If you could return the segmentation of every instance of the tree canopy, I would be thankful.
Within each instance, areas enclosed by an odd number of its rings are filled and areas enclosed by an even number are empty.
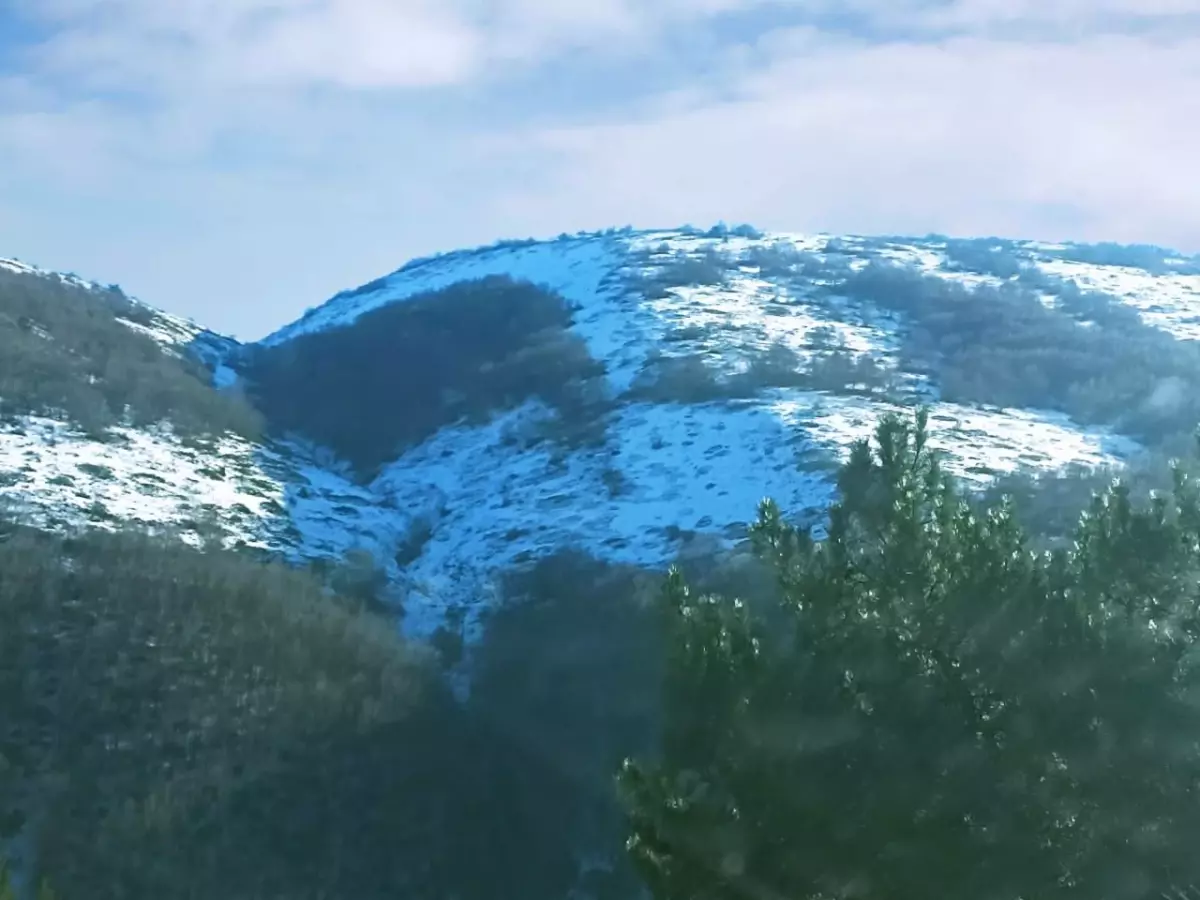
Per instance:
[[[980,507],[944,472],[928,446],[924,411],[911,420],[885,418],[871,442],[857,442],[838,476],[839,495],[822,538],[788,524],[772,501],[763,501],[753,535],[758,552],[776,570],[780,599],[764,605],[693,593],[674,571],[662,596],[671,621],[659,753],[624,763],[618,778],[629,822],[628,850],[657,900],[982,897],[1009,900],[1049,897],[1138,898],[1194,882],[1200,865],[1191,845],[1200,828],[1200,709],[1196,705],[1200,489],[1178,466],[1172,490],[1137,502],[1119,481],[1095,496],[1068,547],[1035,551],[1009,500]]]

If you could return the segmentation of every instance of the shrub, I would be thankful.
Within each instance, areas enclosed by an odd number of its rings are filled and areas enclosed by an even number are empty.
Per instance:
[[[274,767],[296,742],[318,743],[337,731],[357,732],[405,717],[424,691],[420,655],[406,649],[380,619],[339,611],[315,584],[279,566],[249,562],[229,553],[200,554],[182,545],[131,534],[90,533],[74,540],[21,531],[0,547],[0,605],[6,626],[0,634],[0,695],[5,712],[3,755],[24,776],[29,815],[40,815],[40,857],[68,897],[79,888],[76,878],[100,865],[110,827],[126,803],[167,802],[160,814],[169,816],[236,789],[242,781]]]
[[[465,282],[372,310],[346,326],[303,335],[279,345],[254,349],[247,362],[250,392],[276,431],[295,431],[329,447],[367,474],[444,426],[464,419],[480,421],[494,411],[513,408],[532,398],[539,398],[567,418],[588,418],[599,414],[594,403],[604,370],[579,337],[569,332],[573,312],[561,296],[532,284],[498,276]]]
[[[16,880],[11,877],[11,870],[5,859],[0,856],[0,900],[18,900],[19,895],[13,885]],[[47,881],[42,880],[35,895],[35,900],[55,900],[57,896]]]
[[[1177,459],[1189,448],[1170,445],[1159,450],[1140,454],[1121,466],[1088,467],[1075,464],[1058,470],[1037,472],[1019,471],[999,476],[982,492],[983,503],[996,505],[1006,498],[1011,502],[1022,525],[1039,547],[1069,547],[1081,514],[1085,513],[1096,496],[1101,495],[1117,480],[1129,486],[1133,500],[1143,509],[1151,497],[1171,491],[1175,469],[1195,474],[1194,461]]]
[[[829,349],[816,353],[805,363],[796,351],[783,343],[775,342],[751,358],[749,367],[733,379],[731,385],[733,392],[739,396],[751,396],[765,389],[790,387],[843,393],[864,391],[871,392],[890,388],[892,380],[890,373],[875,360],[866,354],[857,354],[845,349]]]
[[[388,577],[386,571],[368,550],[357,548],[348,552],[340,562],[328,574],[327,583],[336,597],[348,604],[348,608],[356,612],[369,612],[383,615],[393,619],[402,618],[403,611],[388,595]]]
[[[945,400],[1010,407],[1050,408],[1065,412],[1084,424],[1105,424],[1150,444],[1161,444],[1191,430],[1200,418],[1200,347],[1143,324],[1115,299],[1057,284],[1065,300],[1060,309],[1048,309],[1022,278],[999,288],[970,288],[876,261],[845,279],[839,289],[854,297],[903,314],[909,323],[902,350],[907,369],[933,369]],[[1085,328],[1075,316],[1086,315],[1093,324]]]
[[[753,393],[760,389],[774,387],[801,386],[804,382],[804,362],[796,351],[782,342],[774,341],[763,350],[752,355],[748,368],[734,379],[735,387],[739,393]]]
[[[90,900],[102,885],[104,896],[143,900],[182,896],[202,900],[408,896],[558,900],[575,877],[574,848],[566,842],[568,812],[558,802],[569,786],[505,732],[504,723],[469,717],[439,686],[431,654],[403,643],[391,621],[363,611],[361,603],[332,596],[318,578],[228,552],[202,553],[175,543],[124,532],[62,539],[9,525],[0,550],[0,807],[19,816],[0,820],[35,837],[39,875],[50,878],[63,900]]]
[[[646,361],[625,396],[629,400],[658,403],[700,403],[756,396],[762,391],[777,388],[794,388],[835,392],[873,392],[891,389],[894,380],[891,372],[869,356],[844,350],[829,350],[814,356],[806,363],[796,351],[781,342],[774,342],[764,349],[752,354],[745,370],[726,377],[700,353],[669,357],[655,352]]]
[[[1021,275],[1028,265],[1020,261],[1012,251],[1011,242],[993,238],[980,238],[976,239],[945,239],[945,254],[949,269],[976,273],[1006,279]]]
[[[847,351],[830,351],[814,357],[803,374],[801,384],[809,389],[845,393],[876,393],[894,389],[894,378],[892,372],[867,354],[857,354]]]
[[[1200,868],[1191,845],[1200,825],[1196,643],[1200,633],[1194,586],[1200,571],[1200,486],[1180,472],[1170,493],[1138,506],[1127,487],[1115,485],[1093,501],[1069,548],[1050,553],[1032,551],[1010,505],[973,507],[928,449],[925,416],[919,413],[914,427],[892,416],[882,421],[872,443],[858,442],[840,473],[826,540],[787,525],[775,505],[764,501],[754,535],[760,555],[778,575],[779,599],[769,616],[731,598],[695,594],[676,572],[667,581],[661,608],[668,621],[659,752],[623,764],[619,780],[628,817],[629,852],[655,898],[981,896],[996,898],[1151,898],[1196,881]]]
[[[1156,275],[1173,274],[1200,275],[1200,257],[1193,255],[1189,256],[1170,249],[1148,245],[1126,245],[1110,242],[1093,244],[1068,243],[1063,249],[1044,251],[1050,255],[1067,260],[1096,265],[1117,266],[1141,269]]]
[[[729,230],[729,234],[733,236],[755,240],[761,240],[764,236],[763,232],[749,224],[744,223],[733,227]]]
[[[723,381],[717,369],[708,363],[704,356],[697,354],[678,356],[666,356],[655,353],[648,358],[627,392],[627,399],[645,402],[674,403],[702,403],[731,397],[734,393],[730,385]]]
[[[712,249],[707,249],[699,255],[692,255],[682,251],[675,252],[671,258],[646,278],[648,294],[653,298],[667,296],[672,288],[684,287],[719,286],[726,282],[730,263],[721,253]]]
[[[427,517],[418,517],[412,523],[409,529],[400,542],[395,555],[395,561],[401,568],[409,566],[420,558],[433,535],[433,522]]]
[[[140,426],[169,420],[181,434],[220,434],[231,431],[253,439],[261,433],[261,421],[253,409],[238,396],[219,393],[211,388],[208,373],[200,363],[167,354],[152,338],[128,328],[118,317],[143,324],[154,319],[154,312],[111,290],[97,291],[55,278],[0,269],[0,413],[64,415],[77,426],[96,434],[127,420]]]

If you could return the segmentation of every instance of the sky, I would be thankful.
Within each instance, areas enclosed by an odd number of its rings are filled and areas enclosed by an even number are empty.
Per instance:
[[[413,256],[511,238],[614,227],[748,222],[765,230],[1018,237],[1155,243],[1200,252],[1200,0],[0,0],[0,255],[122,286],[133,296],[245,340],[261,337],[337,292],[396,269]]]

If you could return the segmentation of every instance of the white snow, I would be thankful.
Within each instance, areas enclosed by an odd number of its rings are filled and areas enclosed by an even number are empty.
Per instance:
[[[1082,289],[1100,291],[1116,297],[1138,311],[1144,322],[1162,329],[1182,340],[1200,340],[1200,275],[1172,274],[1157,275],[1138,269],[1122,266],[1089,264],[1066,260],[1046,258],[1038,260],[1037,265],[1046,272],[1072,281]]]
[[[62,273],[45,270],[33,265],[16,259],[0,258],[0,267],[18,274],[33,275],[57,279],[63,282],[93,290],[103,290],[102,286],[97,283],[85,280],[71,273]]]
[[[439,290],[459,282],[494,275],[509,275],[516,279],[526,279],[560,290],[568,300],[583,302],[599,290],[604,276],[619,267],[620,257],[614,239],[604,236],[588,236],[583,238],[510,247],[500,246],[465,254],[447,254],[398,271],[358,290],[344,292],[302,318],[267,337],[260,343],[270,346],[303,334],[349,324],[373,309],[427,292]]]
[[[118,321],[131,329],[150,337],[167,349],[176,353],[192,341],[204,329],[189,320],[154,309],[154,321],[150,324],[145,324],[118,317]]]
[[[829,327],[848,351],[882,358],[895,353],[895,318],[830,298],[819,303],[792,287],[761,278],[751,267],[730,270],[724,284],[674,287],[666,296],[649,295],[640,306],[654,316],[644,338],[659,347],[669,342],[677,353],[686,352],[737,360],[743,364],[752,355],[766,350],[772,343],[779,342],[796,352],[802,361],[811,355],[812,331],[821,326]],[[650,263],[641,273],[651,279],[664,265],[663,255],[649,250]],[[698,255],[707,248],[693,239],[689,255]],[[675,253],[686,252],[680,242],[667,243]]]
[[[145,324],[117,316],[117,321],[129,328],[147,336],[156,341],[166,353],[178,357],[183,355],[183,350],[203,329],[188,320],[159,311],[154,309],[155,316],[150,324]]]
[[[56,420],[31,415],[0,426],[0,499],[41,525],[114,527],[119,521],[153,527],[183,527],[187,539],[196,540],[196,526],[211,522],[233,540],[257,547],[269,546],[262,536],[263,522],[276,510],[282,514],[283,486],[264,474],[254,462],[255,446],[231,436],[204,447],[188,447],[167,429],[112,428],[106,441],[93,439]]]
[[[554,413],[534,401],[497,415],[485,425],[448,427],[398,457],[369,485],[359,484],[324,451],[292,442],[260,447],[229,437],[204,450],[187,447],[167,431],[115,430],[113,442],[96,442],[50,420],[32,418],[0,428],[0,498],[23,505],[48,526],[111,525],[114,516],[164,527],[210,516],[230,540],[273,549],[293,559],[342,556],[351,549],[370,550],[405,595],[406,627],[416,634],[432,633],[452,606],[467,608],[469,622],[494,598],[498,573],[561,547],[576,547],[612,561],[661,566],[695,540],[728,547],[739,541],[765,495],[795,515],[817,521],[831,498],[830,474],[854,439],[868,437],[885,411],[906,411],[879,398],[768,389],[753,399],[695,405],[618,402],[602,449],[565,449],[551,440]],[[274,346],[302,334],[349,324],[371,309],[487,275],[507,275],[556,289],[577,308],[573,328],[605,366],[614,397],[620,397],[653,354],[698,354],[728,371],[737,371],[776,341],[810,357],[815,329],[829,327],[848,350],[896,368],[903,319],[804,283],[731,262],[722,283],[646,292],[646,285],[674,260],[717,252],[734,261],[746,250],[780,243],[855,268],[876,257],[970,286],[1002,283],[1001,279],[949,270],[943,250],[930,241],[776,233],[757,239],[661,231],[598,234],[454,253],[412,265],[359,290],[340,295],[262,342]],[[1114,465],[1139,450],[1136,444],[1053,413],[1030,410],[987,410],[937,402],[937,385],[923,384],[931,403],[931,440],[952,470],[974,485],[1022,467],[1045,471],[1069,464]],[[1148,321],[1181,337],[1200,338],[1200,278],[1047,260],[1053,245],[1013,244],[1018,255],[1087,289],[1103,289],[1129,302]],[[197,339],[201,328],[162,313],[150,327],[126,323],[175,348]],[[217,387],[233,386],[238,378],[218,347],[211,358]]]
[[[349,479],[342,471],[315,462],[302,446],[285,442],[266,449],[233,435],[191,447],[166,428],[112,428],[104,441],[92,438],[56,420],[29,415],[0,425],[0,502],[40,527],[58,528],[95,527],[109,529],[125,524],[179,531],[181,539],[197,545],[204,535],[219,536],[224,544],[274,550],[291,559],[340,558],[355,548],[371,552],[381,564],[393,568],[397,543],[406,536],[414,517]]]
[[[40,271],[35,267],[15,259],[0,258],[0,267],[19,274],[36,274]]]
[[[237,372],[229,366],[223,362],[217,364],[213,371],[213,386],[218,389],[226,389],[235,386],[239,383],[239,376]]]
[[[152,307],[134,298],[126,299],[152,316],[153,320],[149,325],[120,317],[116,320],[135,331],[147,335],[163,345],[165,349],[178,355],[181,348],[187,345],[204,329],[189,320]],[[15,259],[0,258],[0,268],[19,274],[52,278],[85,289],[98,292],[106,290],[101,284],[81,278],[72,274],[65,274],[42,269]]]
[[[435,627],[449,604],[476,605],[489,594],[496,573],[562,546],[576,547],[611,561],[661,567],[678,553],[690,531],[731,547],[744,534],[762,497],[770,496],[799,518],[816,520],[832,496],[830,473],[853,439],[869,437],[883,412],[904,410],[867,400],[812,392],[778,391],[762,400],[694,405],[631,405],[621,408],[611,426],[612,443],[603,450],[563,452],[537,435],[552,413],[533,403],[499,417],[485,426],[449,428],[388,466],[371,488],[404,510],[426,510],[437,526],[421,558],[405,573],[414,598],[405,608],[426,612],[428,627]],[[1075,428],[1061,416],[1031,412],[991,412],[949,404],[935,404],[930,413],[931,445],[946,454],[948,468],[976,485],[1020,467],[1045,471],[1074,462],[1093,466],[1115,464],[1138,448],[1134,443]]]

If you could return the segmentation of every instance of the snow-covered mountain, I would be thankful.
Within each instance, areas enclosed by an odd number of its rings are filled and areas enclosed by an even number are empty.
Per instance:
[[[452,605],[478,612],[495,596],[496,575],[560,548],[576,548],[607,560],[659,567],[682,553],[736,546],[763,496],[771,496],[794,515],[817,521],[831,494],[832,464],[886,412],[926,402],[934,440],[952,470],[977,485],[1005,472],[1119,464],[1143,449],[1146,410],[1185,417],[1186,377],[1148,362],[1136,419],[1088,412],[1086,426],[1071,414],[1095,408],[1086,397],[1099,344],[1060,346],[1078,388],[1045,405],[990,402],[988,366],[997,366],[985,329],[968,330],[971,318],[997,304],[1025,323],[1045,312],[1047,327],[1120,335],[1189,348],[1200,336],[1200,262],[1154,248],[761,233],[743,229],[620,230],[500,244],[414,261],[390,275],[340,294],[255,345],[244,346],[161,312],[117,319],[173,352],[202,359],[220,392],[243,386],[253,397],[262,359],[279,360],[286,347],[316,347],[324,336],[370,324],[378,311],[416,302],[431,308],[453,286],[498,275],[542,285],[570,304],[569,334],[594,365],[587,387],[600,436],[590,442],[553,440],[564,413],[539,390],[509,392],[485,414],[458,411],[452,396],[441,419],[382,461],[357,470],[310,434],[294,433],[265,442],[236,436],[187,441],[168,426],[117,425],[102,436],[88,435],[57,415],[9,416],[0,425],[0,498],[49,528],[133,521],[176,528],[186,540],[215,529],[228,540],[297,558],[339,558],[354,548],[369,550],[389,571],[413,633],[432,632]],[[1055,375],[1039,349],[1029,379]],[[8,271],[52,278],[13,261],[0,261]],[[404,407],[375,406],[380,422]],[[978,342],[945,338],[952,325]]]

